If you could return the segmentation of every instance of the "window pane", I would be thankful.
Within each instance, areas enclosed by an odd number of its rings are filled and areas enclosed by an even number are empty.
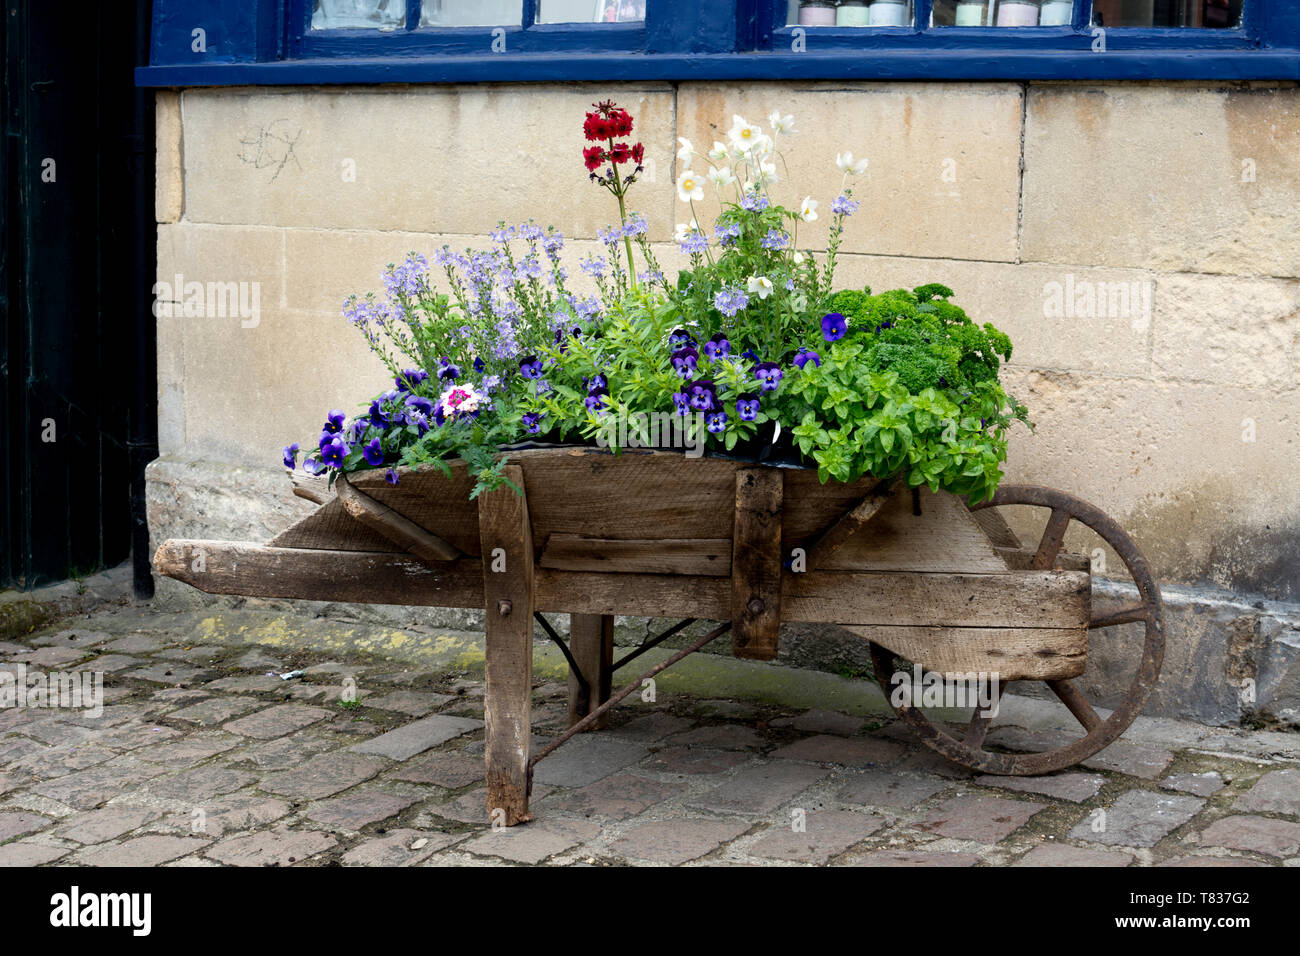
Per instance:
[[[422,0],[420,25],[449,27],[470,26],[519,26],[522,22],[522,0]]]
[[[1093,23],[1100,26],[1230,28],[1240,25],[1242,0],[1093,0]]]
[[[859,27],[874,26],[909,26],[912,22],[911,0],[843,0],[837,3],[832,0],[788,0],[787,25]]]
[[[387,30],[399,29],[405,26],[405,0],[316,0],[310,28],[317,30],[360,28]]]
[[[646,0],[538,0],[537,23],[604,22],[633,22],[644,21]]]
[[[977,27],[982,26],[1063,26],[1072,23],[1073,0],[987,0],[935,0],[933,11],[933,25],[939,26]]]

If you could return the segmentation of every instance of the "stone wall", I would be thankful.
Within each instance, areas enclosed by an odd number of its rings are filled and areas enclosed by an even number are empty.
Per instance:
[[[1252,656],[1269,658],[1282,686],[1300,649],[1298,633],[1269,610],[1264,625],[1210,627],[1190,610],[1197,601],[1226,601],[1249,618],[1253,602],[1300,602],[1300,390],[1300,90],[1293,84],[835,83],[215,89],[158,94],[159,281],[258,283],[260,312],[255,322],[235,316],[159,318],[160,463],[153,469],[154,534],[192,533],[230,490],[214,487],[213,474],[259,475],[246,488],[270,487],[282,444],[311,439],[328,407],[354,408],[384,386],[386,375],[338,311],[346,294],[380,288],[381,267],[411,251],[479,241],[501,219],[555,224],[581,254],[615,215],[609,196],[588,183],[579,159],[581,113],[594,99],[613,96],[633,111],[652,166],[630,205],[646,215],[665,267],[679,262],[671,231],[688,216],[673,187],[678,135],[705,150],[739,112],[762,123],[774,107],[796,115],[799,132],[789,147],[790,198],[833,198],[841,181],[833,156],[846,148],[871,162],[855,193],[864,202],[841,247],[840,283],[885,288],[943,281],[972,316],[1008,331],[1017,347],[1005,379],[1030,408],[1038,430],[1014,435],[1008,479],[1054,485],[1102,505],[1136,537],[1163,582],[1184,589],[1188,626],[1171,627],[1171,652],[1192,661],[1223,657],[1243,627],[1261,635],[1202,682],[1217,704],[1168,703],[1209,720],[1233,719],[1240,709],[1222,691]],[[293,499],[273,494],[240,507],[246,537],[260,538],[294,514]],[[824,243],[826,217],[799,237]]]

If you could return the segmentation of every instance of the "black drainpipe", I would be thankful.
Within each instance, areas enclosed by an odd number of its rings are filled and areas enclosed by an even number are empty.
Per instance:
[[[145,487],[145,467],[158,456],[156,330],[152,290],[156,280],[155,150],[155,110],[153,90],[134,87],[131,138],[133,158],[132,166],[133,324],[135,387],[129,414],[128,450],[134,594],[138,600],[149,600],[154,594]],[[135,0],[135,64],[147,66],[151,23],[151,0]]]

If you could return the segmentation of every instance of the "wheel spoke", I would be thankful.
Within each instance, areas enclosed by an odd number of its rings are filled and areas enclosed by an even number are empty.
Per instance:
[[[1089,624],[1089,629],[1099,629],[1123,624],[1149,620],[1150,609],[1148,605],[1143,603],[1102,614],[1092,619]]]
[[[1053,508],[1050,518],[1045,529],[1037,551],[1031,564],[1032,570],[1046,570],[1052,568],[1063,545],[1065,534],[1071,518],[1070,513],[1063,508]]]
[[[965,735],[963,739],[963,744],[977,750],[981,749],[993,717],[983,715],[981,708],[977,706],[974,710]],[[994,680],[989,684],[992,695],[993,707],[997,706],[1005,692],[1008,682]]]
[[[1046,682],[1051,689],[1090,734],[1103,723],[1102,718],[1098,715],[1086,698],[1070,680],[1052,680]]]
[[[982,749],[982,745],[992,718],[984,715],[977,708],[972,717],[963,740],[964,745],[976,749]]]

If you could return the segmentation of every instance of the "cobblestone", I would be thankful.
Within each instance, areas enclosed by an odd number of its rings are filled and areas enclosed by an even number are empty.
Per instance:
[[[368,657],[343,661],[297,646],[196,642],[195,618],[136,607],[88,617],[74,630],[64,625],[0,646],[10,672],[21,659],[109,672],[102,717],[79,711],[0,709],[0,865],[463,865],[624,863],[843,866],[1293,866],[1300,861],[1300,750],[1285,733],[1226,732],[1170,721],[1138,723],[1118,742],[1078,767],[1035,779],[977,775],[927,749],[897,719],[747,700],[697,699],[675,691],[650,708],[616,710],[611,729],[578,736],[536,766],[531,824],[493,832],[485,807],[481,675]],[[1021,698],[989,736],[990,745],[1033,751],[1077,736],[1077,727],[1038,720],[1026,728],[1009,723],[1028,703]],[[567,727],[566,687],[550,672],[533,697],[537,747]],[[355,714],[337,705],[343,676],[361,674],[372,692]],[[309,632],[313,621],[276,610],[276,633]],[[308,679],[286,682],[261,670],[306,669]]]

